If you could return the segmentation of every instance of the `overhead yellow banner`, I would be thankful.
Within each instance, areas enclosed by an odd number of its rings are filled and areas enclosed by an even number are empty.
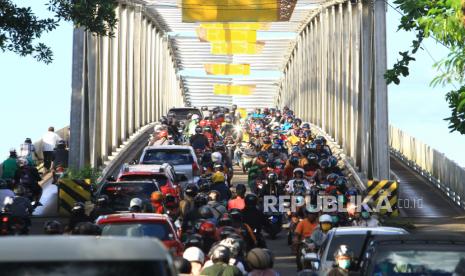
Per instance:
[[[207,73],[207,74],[212,75],[250,75],[250,64],[205,64],[204,66]]]
[[[239,30],[269,30],[270,26],[271,23],[202,23],[204,24],[200,24],[200,27],[204,29],[220,29]]]
[[[252,94],[256,87],[255,85],[229,85],[218,84],[214,85],[214,94],[217,95],[238,96],[248,96]]]
[[[218,42],[240,41],[252,43],[256,42],[257,33],[256,30],[240,30],[218,29],[209,29],[197,28],[196,31],[198,36],[201,41]]]
[[[209,0],[205,1],[201,0],[182,0],[182,18],[183,22],[262,22],[289,21],[297,0]]]
[[[245,42],[211,42],[211,54],[216,55],[227,55],[242,54],[247,55],[260,54],[262,51],[265,44],[264,42],[251,43]]]

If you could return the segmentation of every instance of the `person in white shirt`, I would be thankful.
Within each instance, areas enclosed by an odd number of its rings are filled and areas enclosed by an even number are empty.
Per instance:
[[[47,171],[50,170],[51,163],[53,159],[53,153],[57,143],[62,139],[59,135],[54,132],[54,127],[48,127],[48,132],[43,135],[42,140],[42,149],[44,161],[44,167]]]
[[[294,178],[295,179],[290,180],[286,186],[286,190],[289,194],[293,194],[295,192],[304,192],[309,191],[311,187],[309,182],[303,177],[305,172],[302,168],[297,168],[293,170]],[[304,189],[304,191],[301,190]]]

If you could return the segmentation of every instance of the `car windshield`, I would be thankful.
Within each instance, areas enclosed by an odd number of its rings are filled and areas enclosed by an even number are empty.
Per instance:
[[[334,261],[334,256],[335,252],[339,249],[340,245],[346,245],[349,249],[354,255],[357,259],[360,255],[362,248],[363,242],[364,244],[365,235],[335,235],[331,240],[327,257],[328,262],[329,261]]]
[[[148,201],[152,193],[158,190],[156,186],[152,183],[146,182],[124,183],[117,183],[107,183],[102,189],[101,194],[106,194],[109,198],[111,208],[115,211],[124,211],[128,209],[131,199],[138,197],[144,201]]]
[[[168,264],[164,261],[129,261],[120,260],[116,261],[92,261],[72,262],[68,261],[64,262],[0,262],[0,266],[4,272],[8,271],[7,275],[14,276],[27,276],[31,275],[38,276],[44,276],[48,275],[59,276],[75,275],[98,276],[120,276],[135,275],[142,276],[163,275],[161,276],[171,275]]]
[[[456,249],[450,248],[442,250],[436,250],[433,245],[426,245],[422,248],[409,246],[407,250],[402,249],[392,250],[387,249],[379,250],[374,261],[374,269],[372,275],[456,275],[464,275],[456,272],[464,271],[465,267],[465,248]]]
[[[196,109],[191,109],[187,108],[185,109],[172,109],[168,112],[171,113],[171,112],[175,113],[176,117],[176,119],[181,120],[186,120],[189,113],[196,114],[200,116],[201,116],[201,113]]]
[[[163,175],[157,175],[153,174],[149,175],[139,175],[135,174],[133,175],[124,175],[120,177],[120,180],[125,181],[139,181],[150,180],[154,180],[159,184],[157,185],[162,186],[166,185],[167,181],[167,177]]]
[[[185,165],[194,163],[190,149],[154,149],[152,150],[147,150],[145,154],[143,159],[142,164],[154,164],[159,165],[167,163],[174,165]]]
[[[170,240],[169,233],[170,233],[168,225],[165,223],[112,223],[110,224],[106,224],[103,226],[102,233],[103,236],[117,236],[140,237],[152,237],[157,238],[161,240]]]

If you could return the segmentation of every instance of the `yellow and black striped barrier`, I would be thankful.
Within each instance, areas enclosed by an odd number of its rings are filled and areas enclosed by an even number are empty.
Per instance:
[[[366,192],[367,192],[364,202],[368,202],[372,204],[370,205],[381,214],[390,216],[394,217],[399,215],[398,200],[398,189],[399,187],[398,182],[394,181],[386,180],[369,180],[368,183]]]
[[[63,178],[59,180],[58,185],[58,210],[60,215],[69,215],[73,206],[76,202],[80,202],[84,203],[91,200],[92,193],[90,180],[76,180]]]

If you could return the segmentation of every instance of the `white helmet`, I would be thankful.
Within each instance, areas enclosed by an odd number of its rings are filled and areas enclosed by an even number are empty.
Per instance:
[[[293,174],[295,174],[297,172],[302,172],[300,173],[305,174],[305,171],[301,168],[296,168],[293,170]]]
[[[231,255],[233,258],[237,257],[241,248],[240,247],[240,243],[236,240],[232,238],[228,238],[221,240],[219,244],[229,248]]]
[[[189,261],[190,262],[198,262],[202,264],[204,263],[205,256],[201,249],[197,247],[190,247],[186,249],[183,254],[183,258]]]
[[[326,214],[324,214],[319,217],[319,222],[322,223],[332,223],[332,219],[330,215]]]
[[[133,198],[132,200],[131,198],[130,204],[130,208],[134,207],[138,207],[142,208],[142,204],[143,204],[142,200],[139,198]]]
[[[196,120],[200,119],[200,116],[197,114],[193,114],[191,118],[192,120]]]
[[[211,158],[213,163],[221,163],[222,161],[222,154],[219,152],[215,152],[211,154]]]

